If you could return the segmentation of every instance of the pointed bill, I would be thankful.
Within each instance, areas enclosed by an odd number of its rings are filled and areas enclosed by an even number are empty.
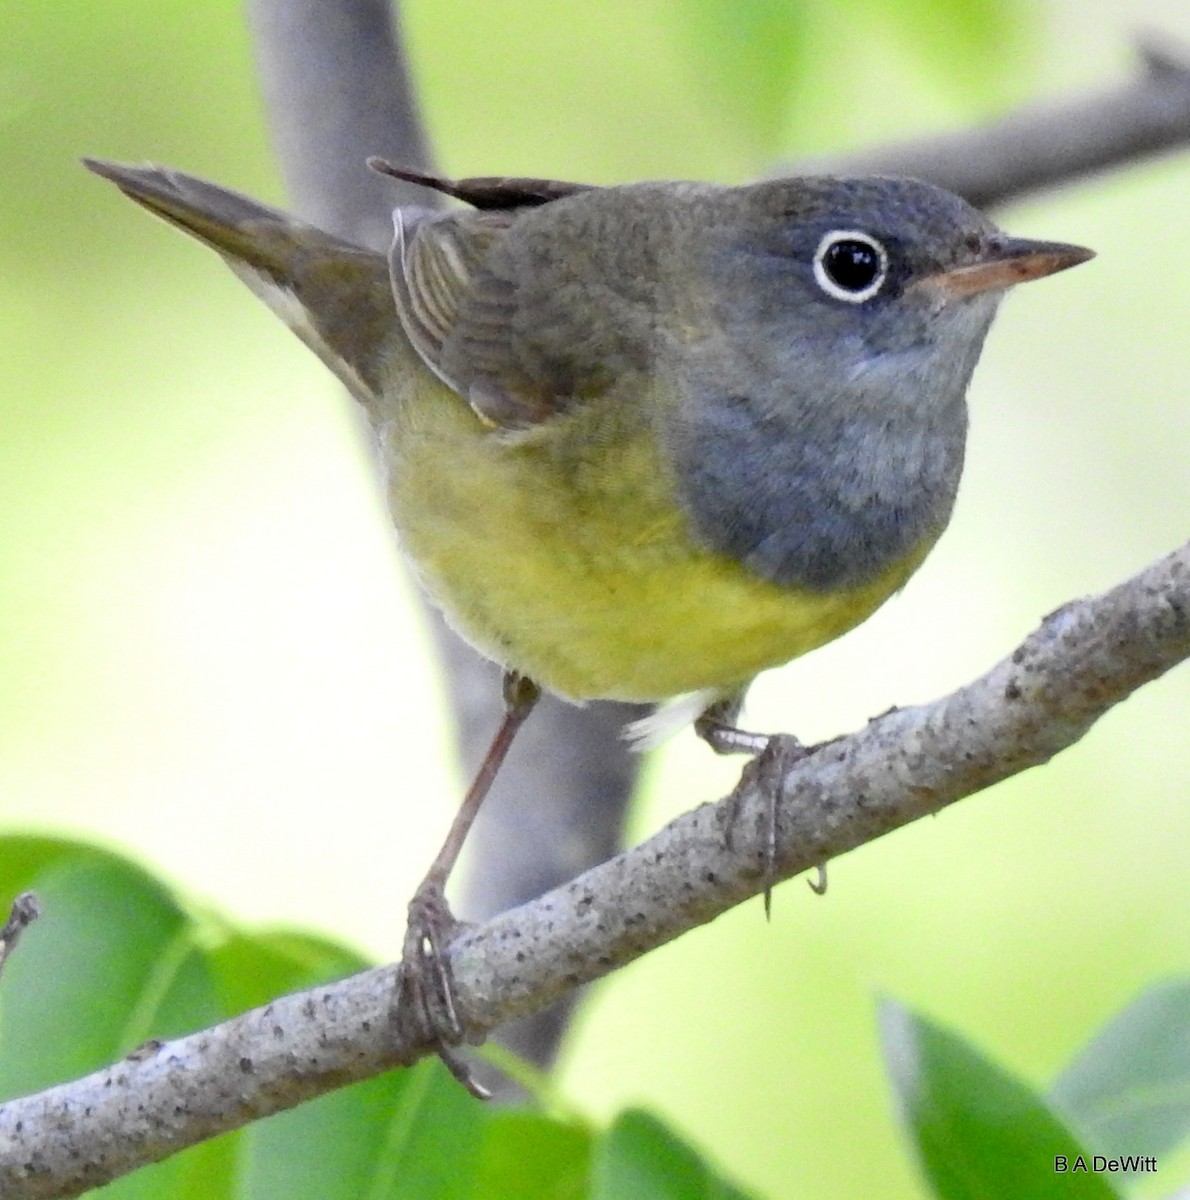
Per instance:
[[[1094,252],[1084,247],[1069,244],[1000,236],[988,241],[971,260],[919,280],[914,286],[933,288],[945,295],[947,299],[957,299],[1038,279],[1083,263],[1094,257]]]

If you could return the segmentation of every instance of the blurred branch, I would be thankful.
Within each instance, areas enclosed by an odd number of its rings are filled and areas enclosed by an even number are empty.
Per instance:
[[[247,0],[247,13],[274,146],[289,196],[299,216],[322,228],[378,250],[386,250],[392,236],[391,209],[399,204],[427,204],[421,190],[378,175],[366,168],[367,155],[382,153],[419,166],[429,166],[429,151],[401,43],[395,5],[388,0]]]
[[[385,251],[392,238],[391,210],[398,205],[433,203],[433,194],[367,170],[364,162],[371,154],[427,169],[432,162],[402,43],[398,6],[386,0],[248,0],[248,12],[274,144],[289,195],[299,216],[350,240]],[[469,845],[463,915],[485,918],[540,894],[613,854],[620,844],[624,815],[635,787],[640,761],[619,735],[624,725],[647,711],[639,705],[595,704],[580,709],[545,695],[488,796]],[[435,611],[428,612],[451,699],[461,762],[468,775],[477,768],[502,713],[499,671],[458,638]],[[501,1033],[501,1040],[523,1057],[543,1067],[553,1061],[575,997],[570,997],[559,1010],[535,1015]]]
[[[904,174],[926,179],[959,194],[978,207],[992,207],[1014,201],[1039,190],[1072,183],[1092,174],[1190,144],[1190,51],[1176,55],[1150,35],[1139,43],[1140,71],[1131,82],[1100,93],[1026,106],[996,121],[975,128],[887,145],[835,158],[796,164],[801,170]]]
[[[450,948],[462,1022],[472,1043],[512,1017],[542,1008],[763,890],[768,814],[777,806],[777,878],[788,878],[1037,764],[1077,741],[1113,705],[1190,655],[1190,547],[1189,543],[1118,587],[1057,609],[1009,656],[967,687],[929,705],[894,711],[796,761],[767,752],[747,765],[734,795],[684,814],[646,842],[538,899],[460,935]],[[8,1200],[72,1196],[188,1145],[434,1051],[413,1012],[391,1010],[397,968],[387,966],[272,1003],[207,1031],[151,1047],[91,1076],[0,1107],[0,1193]]]

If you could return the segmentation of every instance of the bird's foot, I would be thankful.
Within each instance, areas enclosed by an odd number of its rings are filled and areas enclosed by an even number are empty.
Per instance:
[[[764,880],[764,907],[766,919],[770,919],[772,886],[776,883],[778,814],[783,782],[788,770],[815,752],[819,746],[807,746],[790,734],[760,735],[726,727],[726,733],[738,737],[737,752],[744,746],[759,743],[752,761],[746,766],[736,787],[729,797],[729,807],[724,836],[728,850],[734,850],[735,835],[745,797],[753,791],[758,792],[765,806],[765,816],[762,871]],[[819,876],[825,891],[824,879]]]
[[[468,1066],[453,1049],[465,1041],[466,1032],[458,1011],[456,987],[449,952],[449,944],[466,925],[455,918],[445,897],[443,884],[431,877],[423,881],[409,904],[409,916],[399,971],[395,1004],[401,1010],[412,1013],[426,1040],[434,1045],[438,1056],[456,1079],[478,1099],[488,1099],[492,1094],[476,1080]]]

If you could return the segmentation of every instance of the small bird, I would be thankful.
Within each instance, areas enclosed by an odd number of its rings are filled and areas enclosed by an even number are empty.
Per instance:
[[[428,595],[465,639],[505,668],[506,717],[442,850],[412,903],[408,949],[432,964],[448,993],[446,880],[482,798],[542,686],[572,700],[613,699],[667,704],[636,733],[656,738],[676,715],[720,751],[760,751],[767,740],[735,726],[744,692],[757,674],[816,648],[863,621],[919,567],[949,521],[961,472],[967,425],[965,393],[998,304],[1008,287],[1082,263],[1093,255],[1079,246],[1009,237],[961,198],[919,180],[888,177],[801,177],[728,187],[692,182],[647,182],[608,187],[519,178],[448,179],[371,160],[375,168],[462,200],[467,208],[395,210],[395,236],[388,256],[354,245],[244,196],[174,170],[84,160],[139,204],[207,244],[332,369],[366,410],[381,448],[389,506],[402,545]]]

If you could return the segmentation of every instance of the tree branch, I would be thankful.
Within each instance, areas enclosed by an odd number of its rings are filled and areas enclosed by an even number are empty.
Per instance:
[[[1175,54],[1168,49],[1168,40],[1149,36],[1138,44],[1141,70],[1134,80],[1103,92],[1030,105],[983,126],[891,144],[842,156],[797,164],[803,170],[904,174],[926,179],[959,194],[978,207],[999,206],[1038,191],[1075,182],[1091,174],[1190,144],[1190,52]]]
[[[1190,655],[1190,547],[1189,543],[1116,588],[1057,609],[1010,655],[973,683],[932,704],[892,711],[794,763],[768,754],[748,764],[733,797],[686,812],[646,842],[538,899],[463,933],[450,948],[461,1020],[472,1042],[511,1018],[538,1010],[763,890],[764,835],[770,799],[777,803],[777,877],[786,879],[1048,759],[1080,738],[1107,710]],[[434,1051],[412,1013],[391,1011],[396,969],[390,965],[274,1002],[204,1032],[149,1048],[89,1077],[0,1106],[0,1193],[8,1200],[71,1196],[205,1138]]]

